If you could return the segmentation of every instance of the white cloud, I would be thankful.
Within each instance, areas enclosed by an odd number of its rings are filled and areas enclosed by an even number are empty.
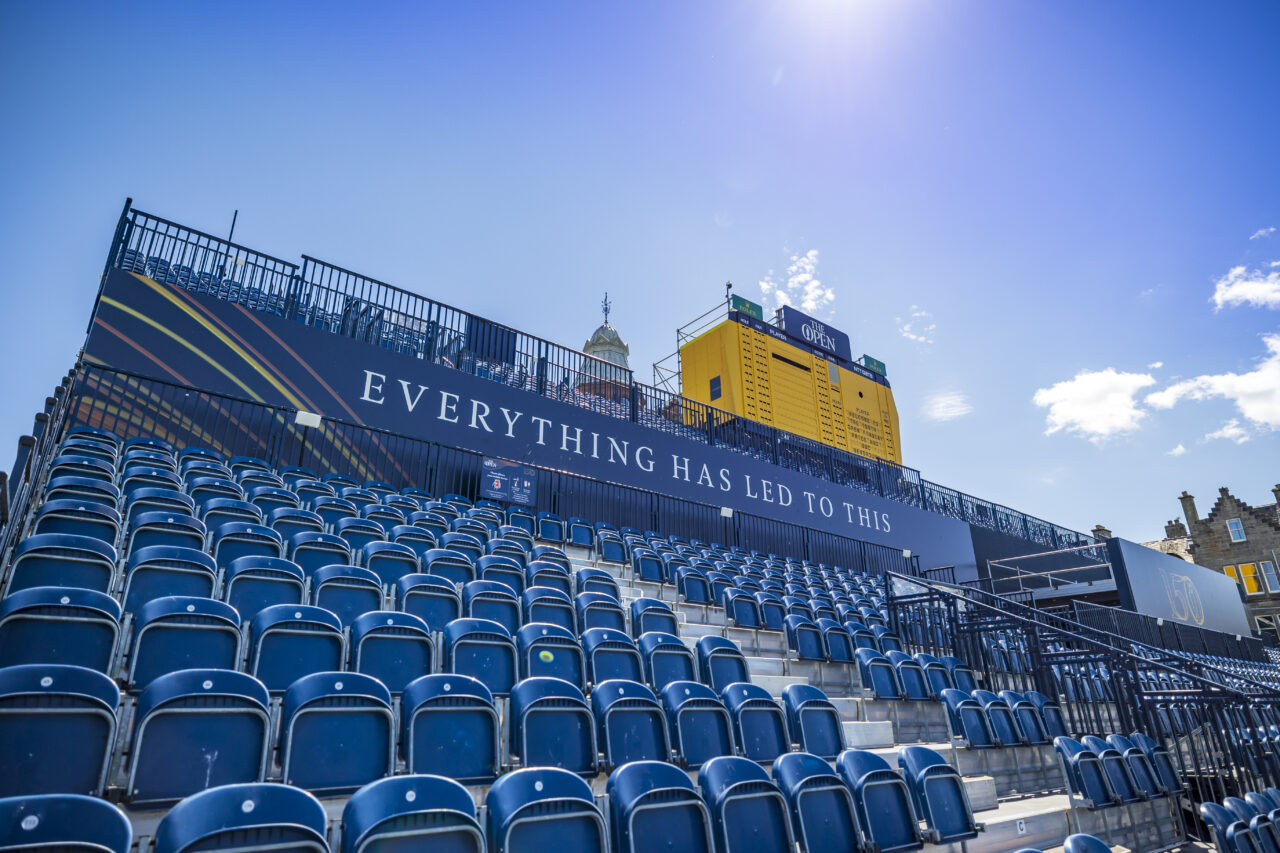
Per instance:
[[[930,395],[925,399],[922,411],[925,418],[934,421],[950,421],[964,416],[973,412],[973,407],[962,392],[956,391],[945,391]]]
[[[1148,369],[1154,370],[1159,369],[1163,367],[1163,361],[1156,361],[1147,365]]]
[[[1233,306],[1247,304],[1257,307],[1280,308],[1280,271],[1265,273],[1261,270],[1248,270],[1242,265],[1230,269],[1228,273],[1216,282],[1215,289],[1212,300],[1217,311],[1228,305]],[[1272,264],[1273,271],[1276,264]]]
[[[1140,390],[1157,382],[1148,374],[1120,372],[1110,367],[1100,371],[1081,371],[1073,378],[1036,391],[1033,397],[1034,404],[1049,409],[1046,419],[1046,436],[1063,430],[1084,437],[1095,443],[1136,430],[1147,413],[1138,407],[1135,397]]]
[[[1248,441],[1251,437],[1248,431],[1241,426],[1238,419],[1231,419],[1223,424],[1221,428],[1205,435],[1205,441],[1212,440],[1223,439],[1232,441],[1237,444],[1242,444]]]
[[[819,254],[818,250],[813,249],[801,254],[791,255],[784,282],[776,280],[774,271],[770,270],[759,282],[764,304],[768,308],[771,300],[775,309],[787,304],[815,316],[829,308],[835,297],[833,290],[824,286],[819,278],[817,269]]]
[[[1261,228],[1248,238],[1254,240],[1264,238],[1269,236],[1278,230],[1275,226]]]
[[[1165,454],[1175,457],[1183,456],[1187,451],[1185,447],[1181,442],[1179,444]]]
[[[1147,404],[1160,409],[1170,409],[1182,399],[1201,400],[1219,397],[1231,400],[1241,415],[1253,425],[1268,429],[1280,429],[1280,334],[1269,334],[1262,337],[1268,353],[1259,359],[1254,370],[1242,374],[1230,373],[1197,376],[1148,395],[1145,400]],[[1215,434],[1211,437],[1232,437]]]
[[[928,345],[934,343],[934,336],[937,326],[932,320],[932,314],[916,305],[911,305],[909,311],[909,317],[905,323],[900,316],[895,318],[899,333],[904,337],[915,342]]]

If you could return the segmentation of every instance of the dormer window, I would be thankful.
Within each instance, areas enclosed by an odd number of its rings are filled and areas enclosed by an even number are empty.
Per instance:
[[[1246,541],[1246,537],[1241,520],[1237,518],[1233,519],[1228,519],[1226,523],[1230,538],[1233,543]]]

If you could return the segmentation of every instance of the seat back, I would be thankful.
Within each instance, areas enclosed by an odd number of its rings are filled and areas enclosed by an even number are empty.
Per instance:
[[[389,611],[372,611],[359,615],[352,623],[348,669],[378,678],[394,694],[400,693],[409,682],[433,671],[436,659],[434,643],[429,627],[421,618],[408,613]]]
[[[671,850],[686,853],[713,853],[715,846],[712,836],[710,815],[686,773],[664,761],[639,760],[620,766],[610,775],[606,788],[609,800],[613,839],[618,853],[636,853],[641,850]]]
[[[474,802],[465,787],[453,780],[435,776],[412,775],[384,778],[362,787],[349,798],[342,815],[343,838],[342,853],[363,853],[381,846],[422,845],[431,849],[446,850],[456,853],[483,853],[485,845]]]
[[[603,853],[607,836],[603,818],[595,805],[590,786],[571,772],[553,767],[529,767],[507,773],[493,783],[486,798],[488,813],[487,835],[492,853],[512,851],[565,849],[587,853]]]
[[[83,795],[34,793],[0,799],[0,849],[23,849],[90,850],[108,853],[129,853],[132,847],[132,826],[127,816],[113,805],[99,798]]]
[[[345,659],[345,639],[340,621],[336,615],[321,608],[304,605],[275,605],[263,609],[251,620],[249,632],[249,651],[247,671],[259,679],[273,692],[283,691],[298,678],[316,672],[340,670]]]
[[[444,627],[445,667],[447,671],[477,678],[496,696],[508,695],[518,676],[516,648],[511,634],[499,623],[483,619],[463,618],[452,621]]]
[[[197,850],[235,851],[245,853],[267,849],[284,849],[309,853],[329,853],[326,837],[327,820],[324,808],[315,797],[298,787],[274,783],[248,783],[211,788],[187,798],[173,807],[157,826],[154,847],[155,853],[185,853]]]
[[[677,762],[689,768],[694,768],[715,757],[736,754],[733,723],[727,708],[713,690],[705,685],[689,681],[670,682],[660,693]]]
[[[808,684],[791,684],[783,689],[783,699],[787,714],[788,729],[794,742],[798,743],[801,750],[829,761],[834,760],[845,748],[843,726],[839,712],[835,706],[821,690]]]
[[[726,853],[745,853],[762,850],[791,850],[795,844],[787,801],[765,771],[755,762],[737,756],[721,756],[710,760],[699,769],[698,784],[711,816],[718,849]]]
[[[400,750],[410,773],[444,776],[468,783],[483,783],[497,777],[499,766],[499,718],[491,692],[478,679],[456,674],[434,674],[421,677],[407,685],[402,695]]]
[[[394,772],[394,720],[389,689],[375,678],[355,672],[325,672],[303,676],[288,687],[283,699],[280,729],[280,761],[284,782],[319,793],[334,794],[352,791],[370,782]]]
[[[803,850],[810,851],[860,850],[861,841],[853,800],[848,788],[826,761],[810,753],[787,753],[772,764],[772,776],[789,803],[793,827]]]

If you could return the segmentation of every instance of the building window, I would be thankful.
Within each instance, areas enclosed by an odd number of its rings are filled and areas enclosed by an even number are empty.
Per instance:
[[[1259,565],[1263,576],[1265,580],[1267,588],[1270,593],[1280,593],[1280,576],[1277,575],[1275,564],[1271,561],[1261,561]]]
[[[1258,633],[1262,636],[1263,640],[1269,644],[1274,645],[1280,644],[1280,625],[1277,624],[1277,618],[1274,614],[1267,616],[1256,616],[1255,621]]]
[[[712,378],[709,384],[710,400],[714,401],[720,398],[722,392],[721,383],[721,377],[717,376]]]
[[[1242,542],[1246,541],[1246,537],[1241,520],[1237,519],[1230,519],[1226,522],[1228,531],[1232,542]]]
[[[1260,594],[1261,590],[1255,564],[1250,563],[1237,566],[1224,566],[1224,573],[1243,586],[1247,594],[1252,595]]]

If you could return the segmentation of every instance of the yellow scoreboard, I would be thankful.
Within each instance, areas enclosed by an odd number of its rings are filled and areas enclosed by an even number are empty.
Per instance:
[[[861,455],[902,464],[898,415],[888,380],[873,371],[839,358],[744,313],[731,311],[728,319],[680,347],[682,391],[684,396],[739,416]]]

